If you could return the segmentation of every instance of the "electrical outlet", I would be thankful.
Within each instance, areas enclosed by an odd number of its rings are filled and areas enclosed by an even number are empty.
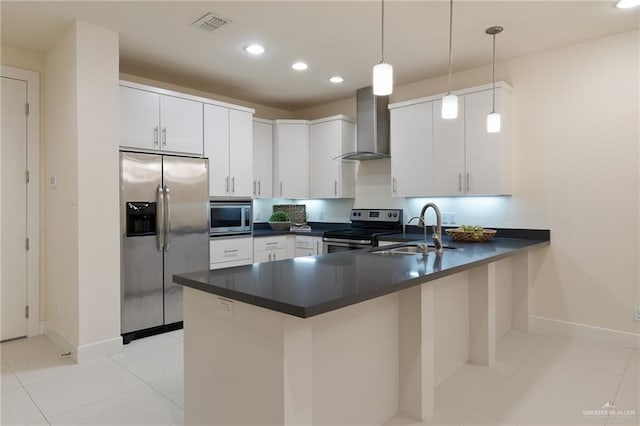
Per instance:
[[[456,223],[456,213],[452,212],[446,212],[442,213],[442,224],[445,225],[455,225]]]
[[[639,322],[640,322],[640,306],[636,306],[634,312],[634,321]]]
[[[233,301],[219,297],[218,298],[218,314],[225,317],[231,318],[233,313]]]

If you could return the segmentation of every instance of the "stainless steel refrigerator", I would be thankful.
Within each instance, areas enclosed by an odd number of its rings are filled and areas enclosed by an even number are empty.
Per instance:
[[[182,287],[173,283],[171,276],[175,274],[209,269],[208,184],[208,159],[125,152],[120,152],[121,249],[121,330],[125,343],[132,339],[160,331],[183,320]]]

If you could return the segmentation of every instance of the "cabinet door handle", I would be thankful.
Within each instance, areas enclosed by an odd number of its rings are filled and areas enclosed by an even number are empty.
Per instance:
[[[395,195],[397,192],[397,181],[395,177],[394,177],[392,181],[392,193]]]
[[[167,133],[166,128],[167,127],[163,127],[162,132],[162,145],[165,146],[166,146]]]
[[[277,254],[275,251],[273,254],[273,260],[276,261],[277,259]]]
[[[258,195],[261,195],[261,182],[262,181],[258,180]]]
[[[318,254],[320,254],[320,250],[319,241],[316,241],[316,254],[320,255]]]
[[[256,192],[256,182],[254,179],[253,184],[253,195],[254,195],[258,194]]]
[[[280,196],[284,195],[283,194],[283,185],[281,180],[280,182]]]
[[[272,254],[270,251],[268,258],[269,262],[272,260]]]
[[[334,195],[337,196],[338,194],[338,184],[337,180],[334,180]]]
[[[225,255],[226,254],[229,253],[236,253],[240,250],[238,249],[234,249],[230,250],[224,250]]]
[[[159,143],[159,128],[157,125],[154,129],[154,145],[156,145],[156,147]]]
[[[233,176],[231,182],[232,180],[232,190],[231,192],[235,193],[235,176]]]
[[[468,171],[466,174],[466,190],[467,192],[471,191],[470,184],[470,174]]]
[[[269,242],[265,244],[268,246],[272,245],[276,245],[279,243],[277,242]]]
[[[463,174],[461,173],[460,172],[458,176],[459,192],[462,192],[463,190],[462,182],[463,178]]]

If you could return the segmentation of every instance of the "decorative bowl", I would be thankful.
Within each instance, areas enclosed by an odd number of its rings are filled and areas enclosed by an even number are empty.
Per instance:
[[[492,239],[496,235],[497,231],[490,229],[484,229],[482,232],[478,231],[463,231],[455,229],[446,229],[445,231],[449,237],[455,241],[464,242],[486,242]]]
[[[290,229],[291,223],[290,221],[282,221],[274,222],[270,221],[268,222],[272,230],[277,231],[287,231]]]

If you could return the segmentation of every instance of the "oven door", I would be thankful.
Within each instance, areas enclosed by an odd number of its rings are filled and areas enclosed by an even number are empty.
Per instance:
[[[328,238],[324,237],[323,240],[323,253],[333,253],[352,250],[360,250],[358,249],[368,248],[373,246],[373,240],[354,240],[348,239]]]

